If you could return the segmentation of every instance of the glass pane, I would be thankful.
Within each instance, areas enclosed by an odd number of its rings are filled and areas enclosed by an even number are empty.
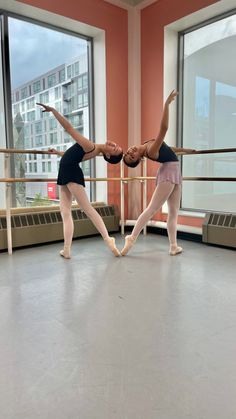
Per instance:
[[[183,147],[202,149],[235,148],[236,120],[236,56],[235,52],[236,44],[236,14],[208,25],[184,35],[184,74],[183,123]],[[190,182],[185,182],[182,203],[184,207],[196,209],[236,211],[236,194],[231,192],[236,189],[233,183],[219,182],[206,185],[200,182],[194,188],[194,182],[190,187]],[[216,155],[201,155],[192,157],[188,156],[184,157],[183,172],[185,176],[207,176],[230,177],[235,176],[236,170],[235,154],[230,154]],[[197,191],[199,187],[204,191],[210,194],[214,192],[214,197],[206,199],[204,203]],[[217,197],[221,199],[222,189],[225,196],[231,196],[218,203],[221,208],[217,208]]]
[[[63,33],[34,24],[13,18],[9,18],[9,41],[12,95],[12,110],[14,142],[11,146],[12,148],[46,150],[51,146],[61,151],[65,150],[74,144],[74,140],[69,136],[51,114],[42,112],[35,102],[41,102],[54,107],[70,120],[71,124],[85,136],[89,138],[89,104],[86,96],[81,103],[78,92],[81,78],[88,77],[88,58],[87,51],[88,41],[76,36]],[[17,184],[13,202],[15,206],[48,205],[58,203],[59,191],[56,183],[46,179],[57,177],[60,157],[47,155],[21,154],[15,156],[15,160],[13,177],[46,178],[44,183],[25,183]],[[90,162],[86,161],[81,164],[85,171],[85,176],[90,176]],[[90,197],[90,182],[86,186],[86,191]],[[88,87],[83,89],[84,95],[88,93]],[[25,48],[20,48],[23,44]]]
[[[182,208],[190,209],[205,210],[205,209],[217,211],[234,212],[236,211],[235,199],[236,195],[236,182],[227,182],[223,181],[219,182],[197,181],[184,181],[183,185],[182,204]],[[219,154],[188,156],[183,157],[183,176],[206,177],[236,177],[236,153],[224,154]]]
[[[1,88],[0,91],[0,133],[1,131],[0,140],[0,148],[6,148],[5,124],[4,113],[4,107],[3,88]],[[5,183],[0,183],[0,209],[5,209]],[[4,153],[0,153],[0,177],[3,178],[5,177],[4,163],[5,155]],[[0,51],[0,86],[3,86],[2,67],[2,51]],[[1,40],[1,32],[2,34],[1,27],[0,27],[0,42]],[[0,21],[0,26],[1,26],[1,19]],[[1,45],[2,45],[2,41],[0,44]]]

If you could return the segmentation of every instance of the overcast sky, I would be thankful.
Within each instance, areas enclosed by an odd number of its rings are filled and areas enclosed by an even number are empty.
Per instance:
[[[86,52],[86,48],[87,42],[77,37],[72,36],[20,20],[9,18],[9,25],[10,58],[12,90],[43,74],[59,65],[69,61],[74,58]]]

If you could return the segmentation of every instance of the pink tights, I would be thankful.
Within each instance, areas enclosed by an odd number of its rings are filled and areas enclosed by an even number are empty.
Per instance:
[[[87,216],[93,223],[105,241],[109,238],[108,232],[104,223],[102,219],[98,213],[93,207],[90,202],[85,191],[85,188],[81,185],[72,182],[68,184],[60,187],[61,192],[60,201],[60,209],[62,217],[63,222],[64,244],[64,251],[69,255],[73,236],[74,229],[74,225],[71,212],[72,196],[74,196],[80,208],[84,211]]]
[[[148,206],[139,217],[137,220],[131,235],[132,239],[136,240],[136,239],[145,225],[161,207],[167,200],[168,207],[168,211],[167,228],[170,245],[170,249],[177,247],[177,241],[176,237],[177,233],[177,222],[178,212],[180,204],[181,192],[181,185],[173,184],[169,181],[158,184],[153,194],[150,202]]]

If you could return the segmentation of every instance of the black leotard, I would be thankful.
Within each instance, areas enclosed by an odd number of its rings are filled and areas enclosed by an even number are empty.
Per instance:
[[[84,155],[93,151],[95,147],[89,152],[85,152],[81,146],[77,143],[72,146],[65,152],[60,161],[57,183],[59,185],[65,185],[72,182],[85,186],[84,177],[83,172],[79,164],[83,159]]]
[[[179,161],[177,156],[171,148],[164,142],[163,142],[159,150],[159,154],[156,160],[152,158],[151,160],[163,163],[174,161]],[[150,159],[147,152],[146,151],[146,156]]]

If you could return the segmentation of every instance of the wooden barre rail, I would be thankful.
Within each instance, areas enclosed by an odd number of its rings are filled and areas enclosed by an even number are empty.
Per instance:
[[[95,181],[121,181],[125,182],[137,180],[141,181],[146,180],[154,180],[157,178],[155,177],[126,177],[120,178],[122,177],[117,177],[115,178],[84,178],[85,182]],[[24,183],[31,182],[55,182],[58,180],[55,178],[49,178],[45,179],[39,178],[32,179],[34,178],[0,178],[0,183],[15,183],[20,182]],[[236,177],[183,177],[183,180],[190,181],[225,181],[234,182],[236,181]]]
[[[7,182],[5,183],[24,182],[57,182],[57,179],[55,178],[11,178],[0,178],[0,183]],[[123,181],[135,180],[135,178],[123,178],[118,177],[114,178],[84,178],[85,182],[88,181],[118,181],[125,180]]]
[[[232,182],[236,181],[236,177],[191,177],[185,176],[187,177],[182,177],[183,180],[190,181],[227,181]],[[154,180],[157,178],[155,177],[133,177],[132,180]]]
[[[224,149],[219,149],[197,150],[189,152],[175,152],[176,154],[183,155],[187,155],[204,154],[210,154],[225,153],[236,152],[236,148],[226,148]]]
[[[181,152],[183,151],[176,152],[176,154],[181,155],[186,155],[205,154],[225,153],[230,153],[236,152],[236,148],[226,148],[224,149],[220,149],[196,150],[189,152]],[[8,149],[0,148],[0,153],[13,154],[42,154],[57,155],[53,153],[48,151],[37,150],[23,149]]]
[[[39,150],[17,149],[7,149],[1,148],[0,151],[0,153],[13,154],[42,154],[57,155],[53,153],[52,152]]]
[[[0,153],[6,153],[5,162],[5,177],[0,179],[0,183],[5,183],[6,203],[6,213],[7,235],[8,254],[12,254],[12,238],[11,215],[11,197],[12,189],[11,185],[18,182],[23,183],[32,182],[30,183],[43,182],[56,182],[57,178],[10,178],[10,161],[9,154],[33,154],[56,155],[48,151],[37,150],[5,149],[1,148]],[[107,178],[103,177],[99,178],[85,178],[85,181],[90,182],[94,181],[95,182],[103,181],[107,182],[112,181],[120,181],[120,186],[121,222],[121,231],[124,235],[125,219],[125,207],[124,203],[125,189],[125,183],[137,180],[143,183],[142,191],[143,197],[143,208],[146,208],[147,204],[147,181],[157,179],[153,176],[147,176],[147,159],[145,158],[142,163],[142,174],[145,176],[125,177],[124,174],[124,164],[121,160],[120,169],[120,177],[115,177]],[[234,182],[236,181],[236,177],[183,177],[183,181],[213,181]],[[202,150],[187,152],[178,152],[175,154],[184,155],[204,154],[223,153],[231,153],[236,152],[236,148],[226,149]],[[143,231],[146,235],[146,226]]]

